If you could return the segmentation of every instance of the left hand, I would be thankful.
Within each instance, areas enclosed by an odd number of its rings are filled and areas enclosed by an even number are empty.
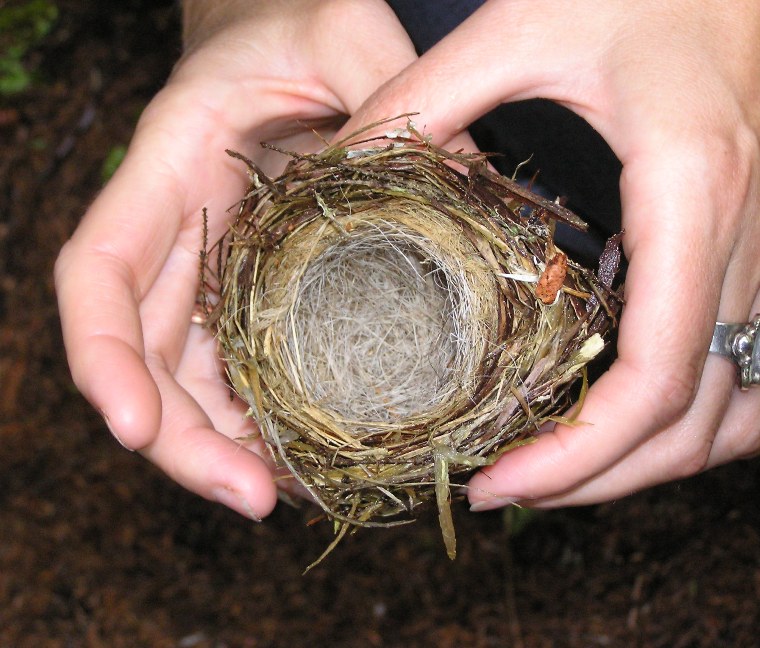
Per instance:
[[[190,323],[198,291],[203,206],[208,206],[210,244],[228,231],[230,216],[227,211],[245,192],[243,165],[224,156],[225,147],[248,153],[265,172],[277,173],[285,157],[259,148],[260,141],[299,151],[316,150],[323,144],[310,128],[321,127],[329,135],[376,87],[416,58],[413,46],[392,11],[382,0],[242,0],[206,1],[186,2],[186,51],[167,84],[143,112],[124,163],[91,206],[71,240],[63,248],[56,264],[56,286],[67,354],[74,381],[85,397],[101,412],[114,436],[127,448],[141,452],[184,487],[258,520],[274,508],[281,479],[275,482],[270,458],[241,400],[230,398],[211,332]]]
[[[760,452],[760,387],[742,393],[736,387],[736,370],[726,359],[706,355],[716,320],[743,322],[760,310],[760,20],[760,2],[748,0],[605,1],[491,0],[427,53],[375,93],[344,128],[345,132],[383,117],[409,111],[422,113],[415,119],[443,145],[481,115],[502,102],[538,97],[555,100],[587,120],[605,139],[623,164],[621,183],[625,252],[630,264],[615,364],[590,389],[577,427],[558,425],[533,443],[510,452],[472,479],[468,493],[476,511],[515,502],[535,506],[579,505],[613,499],[653,485]]]

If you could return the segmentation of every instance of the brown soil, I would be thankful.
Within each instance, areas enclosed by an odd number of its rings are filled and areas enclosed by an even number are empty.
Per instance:
[[[186,648],[328,646],[436,647],[545,646],[747,647],[760,645],[760,462],[738,463],[680,483],[660,487],[613,504],[537,514],[522,531],[510,533],[502,513],[470,515],[462,505],[455,509],[460,552],[455,562],[447,560],[433,514],[408,527],[361,532],[345,540],[331,557],[305,577],[300,572],[330,541],[329,525],[304,526],[315,512],[281,507],[259,526],[180,489],[140,457],[122,450],[71,384],[61,343],[51,276],[53,260],[99,186],[104,157],[114,146],[127,143],[140,111],[165,79],[179,49],[176,11],[169,2],[60,0],[61,17],[51,37],[28,58],[40,77],[31,90],[0,104],[0,418],[0,646],[161,646]]]

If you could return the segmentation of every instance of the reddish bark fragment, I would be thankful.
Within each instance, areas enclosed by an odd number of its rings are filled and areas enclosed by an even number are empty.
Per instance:
[[[547,263],[545,268],[539,279],[536,289],[536,295],[543,303],[548,304],[553,303],[564,282],[567,272],[567,256],[561,252],[557,252]]]

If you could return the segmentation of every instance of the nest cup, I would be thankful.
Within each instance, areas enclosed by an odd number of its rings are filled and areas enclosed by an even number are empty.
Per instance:
[[[585,227],[573,213],[488,170],[482,154],[450,153],[433,145],[409,123],[376,139],[360,141],[361,133],[313,155],[286,153],[292,158],[281,177],[269,179],[246,157],[251,183],[228,234],[219,242],[218,291],[203,292],[233,388],[246,401],[277,464],[285,466],[336,524],[339,539],[351,526],[385,526],[409,521],[420,504],[436,499],[448,555],[455,555],[454,529],[449,505],[451,477],[494,462],[504,452],[530,439],[547,420],[568,420],[557,416],[568,404],[568,390],[603,347],[620,303],[610,286],[619,257],[616,240],[607,245],[599,275],[567,259],[551,240],[554,220]]]

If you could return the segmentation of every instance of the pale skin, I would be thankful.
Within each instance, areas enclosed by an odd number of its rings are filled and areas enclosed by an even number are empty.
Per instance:
[[[630,264],[615,364],[590,389],[578,427],[560,425],[473,477],[467,494],[476,511],[512,503],[549,507],[604,501],[760,452],[760,388],[739,392],[731,363],[706,354],[715,320],[745,321],[760,310],[760,5],[754,0],[599,1],[492,0],[419,60],[391,11],[379,0],[240,2],[186,2],[185,38],[190,50],[142,118],[123,166],[93,204],[58,260],[56,275],[67,352],[74,380],[124,446],[141,452],[185,487],[256,519],[267,515],[275,504],[277,487],[260,441],[240,445],[234,439],[254,431],[242,404],[229,398],[210,333],[189,322],[196,297],[201,208],[208,206],[212,240],[224,231],[227,208],[239,198],[245,181],[237,165],[222,155],[226,147],[245,151],[272,173],[281,162],[256,149],[261,139],[306,151],[320,147],[304,123],[315,123],[328,138],[349,115],[343,133],[381,118],[411,110],[440,145],[469,145],[463,133],[470,122],[500,102],[533,97],[552,98],[578,113],[600,132],[623,163],[621,184],[625,252]]]

